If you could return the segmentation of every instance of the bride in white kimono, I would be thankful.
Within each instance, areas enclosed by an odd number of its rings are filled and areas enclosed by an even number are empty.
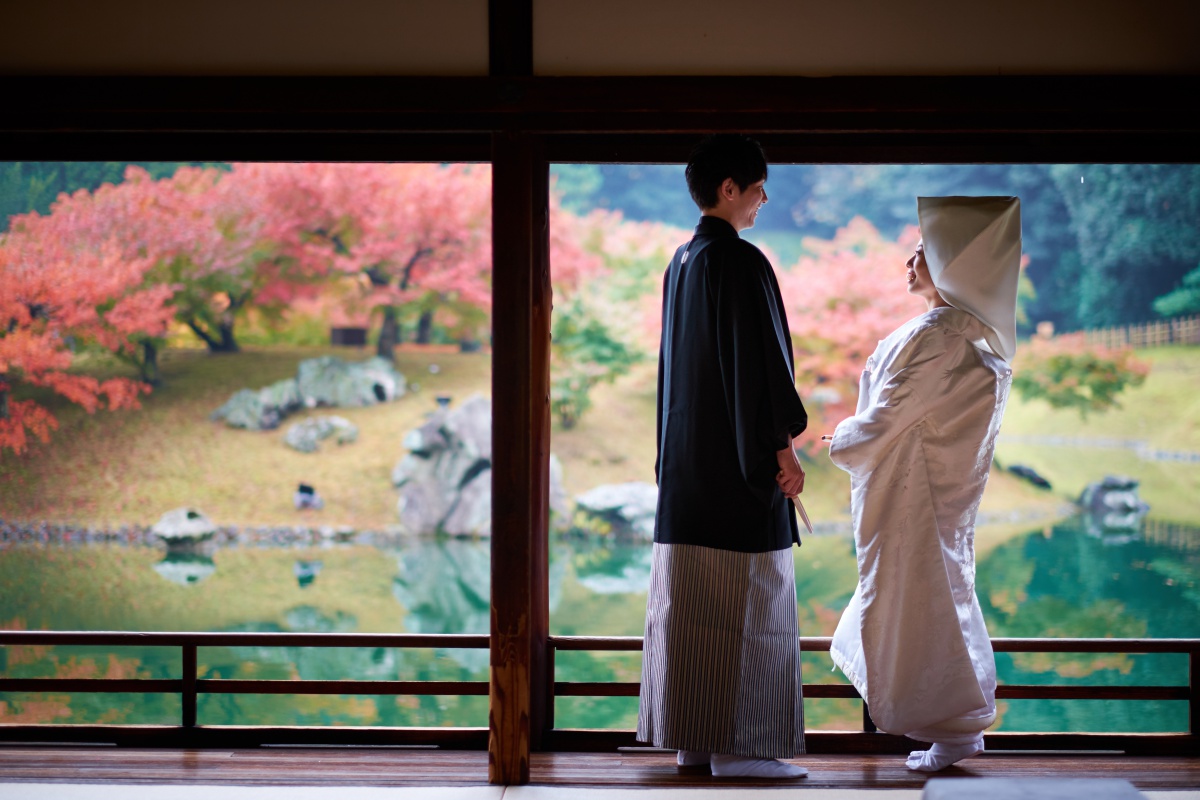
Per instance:
[[[918,197],[918,212],[923,239],[907,264],[908,291],[925,299],[929,309],[882,340],[863,370],[856,414],[838,425],[829,448],[832,461],[851,475],[851,500],[859,574],[858,586],[836,629],[831,648],[833,659],[859,690],[879,730],[934,743],[929,751],[914,751],[906,762],[913,770],[934,771],[983,751],[983,731],[995,721],[996,670],[991,644],[975,592],[974,527],[1011,381],[1010,361],[1015,349],[1015,311],[1021,249],[1019,201],[1016,197]]]

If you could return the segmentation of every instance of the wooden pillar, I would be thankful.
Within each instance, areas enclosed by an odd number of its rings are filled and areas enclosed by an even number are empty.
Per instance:
[[[501,132],[493,137],[493,424],[489,782],[496,784],[523,784],[529,781],[529,752],[540,745],[545,719],[546,650],[549,627],[548,592],[549,353],[551,298],[549,272],[548,193],[549,172],[540,138],[523,133]]]
[[[489,74],[494,77],[529,76],[533,74],[533,0],[489,0],[488,6],[489,28]]]

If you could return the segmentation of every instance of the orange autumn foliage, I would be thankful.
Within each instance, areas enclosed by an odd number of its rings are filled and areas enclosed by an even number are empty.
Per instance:
[[[866,220],[858,216],[836,232],[832,240],[807,238],[802,242],[808,254],[778,275],[794,344],[797,383],[810,415],[809,425],[800,442],[811,451],[817,447],[820,435],[832,432],[837,423],[854,413],[861,370],[879,342],[901,324],[924,311],[924,302],[908,293],[904,266],[919,238],[918,228],[908,227],[896,241],[888,241]]]
[[[12,397],[12,388],[21,385],[46,387],[91,413],[102,407],[113,409],[138,407],[138,396],[149,388],[124,377],[105,380],[70,372],[77,349],[92,347],[118,353],[135,351],[138,336],[162,336],[172,315],[169,287],[145,282],[151,261],[129,253],[113,230],[105,232],[97,219],[104,216],[101,206],[112,197],[99,191],[60,197],[50,215],[27,214],[14,218],[11,231],[0,238],[0,448],[23,453],[31,436],[45,442],[58,423],[51,412],[33,400]]]

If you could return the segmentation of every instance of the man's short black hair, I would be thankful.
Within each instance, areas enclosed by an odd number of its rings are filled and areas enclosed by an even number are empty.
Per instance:
[[[743,134],[713,134],[700,141],[693,150],[687,165],[685,175],[691,196],[701,210],[713,208],[717,205],[719,188],[726,178],[731,178],[742,192],[752,184],[767,178],[768,166],[761,145],[755,140]]]

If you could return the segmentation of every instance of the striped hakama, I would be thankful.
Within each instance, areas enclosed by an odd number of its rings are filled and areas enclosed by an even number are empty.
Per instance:
[[[637,738],[658,747],[762,758],[791,758],[805,752],[803,705],[792,548],[756,553],[737,552],[695,545],[655,543],[648,601]]]

